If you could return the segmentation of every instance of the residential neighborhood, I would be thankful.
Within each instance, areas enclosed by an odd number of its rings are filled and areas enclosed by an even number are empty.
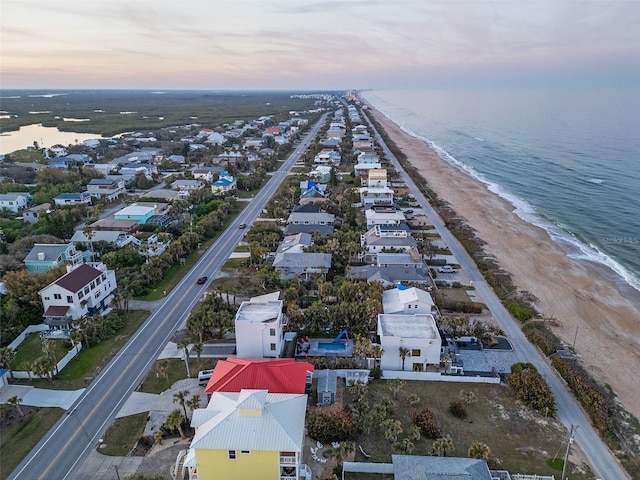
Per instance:
[[[547,435],[563,429],[546,421],[557,408],[545,383],[535,406],[511,396],[509,376],[530,368],[522,363],[468,273],[435,226],[435,213],[424,205],[383,148],[357,97],[325,94],[312,97],[314,109],[277,118],[264,116],[217,125],[191,124],[148,132],[135,132],[74,146],[47,150],[47,160],[34,176],[56,178],[46,189],[0,194],[0,207],[4,216],[5,253],[0,260],[4,290],[2,307],[3,389],[27,386],[45,389],[82,352],[122,336],[132,312],[143,311],[138,329],[167,329],[158,351],[148,353],[148,363],[101,434],[92,462],[111,447],[112,432],[130,420],[141,431],[121,457],[166,453],[160,475],[177,480],[222,478],[269,479],[364,478],[463,478],[471,480],[529,480],[520,468],[542,480],[553,480],[547,451],[529,462],[507,453],[504,444],[458,433],[474,422],[482,423],[477,391],[506,396]],[[12,362],[37,337],[43,360]],[[73,399],[80,399],[96,376],[85,373]],[[434,413],[436,400],[426,396],[440,389],[447,403],[442,412]],[[64,362],[52,354],[51,341],[64,345]],[[89,478],[91,466],[85,466],[78,478]],[[260,199],[270,185],[275,194]],[[503,400],[486,397],[482,404]]]

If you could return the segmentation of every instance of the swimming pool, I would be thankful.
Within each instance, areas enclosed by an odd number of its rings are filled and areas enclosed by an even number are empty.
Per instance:
[[[326,350],[331,351],[343,351],[346,349],[346,345],[344,343],[322,342],[318,342],[318,349]]]

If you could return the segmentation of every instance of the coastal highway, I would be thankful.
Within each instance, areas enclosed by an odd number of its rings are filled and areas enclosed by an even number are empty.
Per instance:
[[[57,480],[72,479],[75,471],[91,449],[96,447],[101,436],[132,392],[138,387],[164,347],[177,330],[184,324],[194,306],[202,297],[209,283],[216,275],[246,231],[238,228],[241,223],[251,224],[259,215],[269,199],[273,197],[284,178],[317,134],[327,117],[325,113],[279,169],[238,216],[169,294],[161,305],[101,372],[66,413],[10,475],[9,479],[32,480]],[[210,280],[201,286],[196,283],[197,278],[207,274]]]
[[[501,329],[506,333],[514,348],[514,352],[518,361],[532,363],[545,379],[555,396],[558,409],[557,416],[569,430],[572,425],[579,428],[574,433],[575,440],[587,457],[597,478],[604,480],[621,480],[629,477],[592,426],[588,418],[563,381],[539,351],[525,337],[520,327],[505,308],[495,293],[485,280],[473,260],[463,247],[444,225],[444,223],[386,145],[366,115],[364,116],[371,126],[377,140],[387,156],[424,210],[448,247],[470,279]]]

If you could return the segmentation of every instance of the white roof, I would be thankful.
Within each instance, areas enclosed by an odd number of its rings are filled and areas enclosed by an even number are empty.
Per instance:
[[[379,332],[380,336],[407,338],[430,339],[440,339],[435,320],[432,314],[406,315],[408,314],[379,314],[378,317]]]
[[[155,211],[155,208],[150,206],[143,206],[134,204],[126,207],[116,213],[115,215],[126,215],[131,216],[146,215],[151,211]]]
[[[243,301],[237,311],[235,321],[237,322],[244,321],[242,322],[262,323],[276,321],[279,317],[282,311],[283,305],[283,301],[279,300],[271,300],[267,301]]]
[[[307,394],[271,394],[264,390],[243,390],[239,392],[215,392],[206,410],[215,412],[214,416],[198,427],[191,445],[192,449],[284,451],[301,451],[303,446],[305,415],[307,400]]]
[[[382,300],[384,313],[390,314],[403,311],[406,304],[410,303],[421,302],[430,305],[435,305],[430,293],[415,287],[403,289],[396,288],[384,291]]]

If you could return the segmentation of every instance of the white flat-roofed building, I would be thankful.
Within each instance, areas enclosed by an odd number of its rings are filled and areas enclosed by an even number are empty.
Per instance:
[[[236,353],[238,357],[255,358],[279,358],[284,344],[284,334],[285,318],[283,312],[283,300],[278,300],[279,292],[269,295],[256,297],[242,303],[237,311],[235,319]]]
[[[442,341],[433,315],[427,314],[408,315],[404,314],[379,314],[377,332],[383,352],[381,359],[381,370],[402,371],[426,371],[430,366],[433,371],[434,367],[439,368]],[[406,348],[408,352],[404,360],[404,369],[403,360],[400,354],[402,348]]]

